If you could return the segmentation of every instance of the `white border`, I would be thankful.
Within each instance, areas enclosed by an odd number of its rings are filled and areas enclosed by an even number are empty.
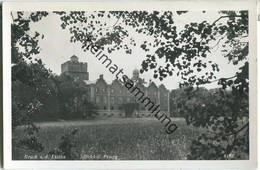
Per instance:
[[[190,1],[149,1],[149,3],[142,1],[124,1],[121,4],[120,1],[76,2],[10,2],[4,2],[3,5],[3,96],[3,105],[4,115],[3,119],[4,133],[4,167],[9,169],[14,168],[80,168],[93,168],[104,169],[113,168],[144,169],[151,168],[156,169],[175,168],[179,167],[184,168],[248,168],[257,168],[257,106],[256,102],[257,86],[257,69],[256,65],[257,41],[256,35],[257,17],[257,0],[225,0],[217,0],[213,1],[199,0]],[[230,161],[226,160],[222,161],[180,161],[176,160],[172,161],[44,161],[46,160],[38,161],[12,161],[11,156],[12,151],[11,144],[11,83],[11,56],[10,11],[33,11],[40,10],[44,11],[63,10],[83,10],[87,11],[100,10],[194,10],[249,10],[249,31],[250,45],[249,49],[250,53],[249,61],[250,65],[249,70],[250,74],[249,78],[250,82],[249,89],[250,98],[249,102],[250,118],[250,160],[246,160],[238,161],[234,160]]]

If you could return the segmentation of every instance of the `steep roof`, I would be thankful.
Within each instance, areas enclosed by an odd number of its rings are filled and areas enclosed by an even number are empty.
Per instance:
[[[75,55],[73,55],[72,54],[71,59],[74,58],[78,59],[79,58]]]
[[[151,81],[148,87],[150,88],[153,87],[158,88],[154,82],[152,81]]]
[[[164,84],[160,84],[159,87],[159,88],[166,89],[165,85]]]

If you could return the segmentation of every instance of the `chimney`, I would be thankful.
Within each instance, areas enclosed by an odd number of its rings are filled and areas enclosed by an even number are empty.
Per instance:
[[[101,79],[103,79],[103,74],[102,74],[98,77]]]

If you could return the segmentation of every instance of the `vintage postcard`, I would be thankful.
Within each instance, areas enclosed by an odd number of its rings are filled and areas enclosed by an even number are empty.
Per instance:
[[[32,167],[43,168],[130,168],[128,169],[189,167],[196,168],[256,168],[257,147],[256,64],[256,23],[257,19],[256,0],[230,1],[152,1],[148,3],[142,1],[80,2],[76,3],[62,2],[33,2],[29,3],[11,2],[3,3],[4,45],[3,66],[4,81],[4,168],[28,168]]]

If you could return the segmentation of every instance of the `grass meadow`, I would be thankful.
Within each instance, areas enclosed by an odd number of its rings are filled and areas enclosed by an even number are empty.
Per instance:
[[[24,160],[25,155],[36,155],[43,156],[48,154],[48,152],[58,147],[62,135],[71,130],[76,128],[79,130],[74,137],[75,145],[73,151],[75,154],[75,159],[91,160],[96,159],[104,160],[108,159],[117,160],[185,160],[188,153],[191,140],[198,136],[200,131],[186,125],[185,121],[181,120],[174,122],[178,125],[178,129],[173,133],[169,135],[165,132],[163,125],[157,120],[153,119],[146,119],[128,118],[122,119],[110,118],[112,119],[96,120],[53,122],[37,123],[40,128],[37,136],[45,149],[41,152],[30,151],[30,150],[13,145],[13,160]],[[23,128],[21,127],[12,132],[13,137],[20,139],[24,138]]]

